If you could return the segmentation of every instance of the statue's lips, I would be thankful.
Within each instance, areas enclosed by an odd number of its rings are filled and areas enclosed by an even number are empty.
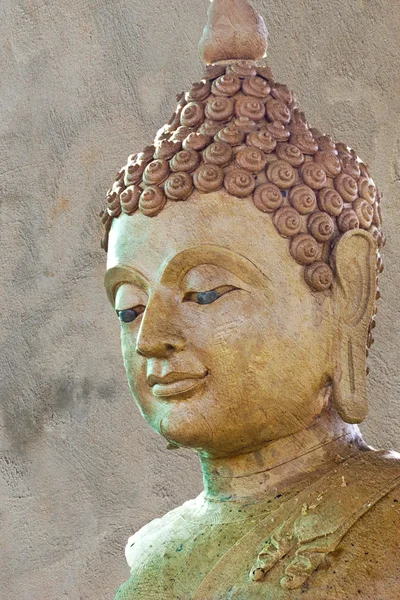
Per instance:
[[[207,375],[201,375],[203,376],[186,378],[178,380],[168,383],[157,383],[152,386],[152,394],[159,398],[185,395],[187,392],[191,392],[198,388],[198,387],[202,385]]]

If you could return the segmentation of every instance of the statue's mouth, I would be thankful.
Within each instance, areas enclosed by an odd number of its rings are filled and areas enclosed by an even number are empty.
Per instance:
[[[197,374],[190,375],[186,375],[174,373],[173,372],[152,385],[152,394],[158,398],[163,398],[182,397],[187,396],[189,392],[191,394],[201,386],[203,385],[208,373],[196,375]]]

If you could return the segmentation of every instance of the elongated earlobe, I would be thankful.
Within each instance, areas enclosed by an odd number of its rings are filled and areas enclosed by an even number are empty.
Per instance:
[[[336,275],[334,289],[336,310],[337,310],[336,320],[339,324],[338,330],[335,336],[335,364],[333,376],[333,398],[336,409],[344,421],[351,423],[359,423],[366,417],[368,409],[366,389],[366,351],[368,331],[375,299],[376,266],[377,262],[377,244],[372,235],[362,230],[353,230],[346,233],[339,241],[333,255]]]
[[[364,351],[360,352],[354,348],[354,344],[351,338],[346,337],[340,345],[340,360],[337,361],[333,378],[333,398],[334,404],[339,414],[344,421],[348,423],[359,423],[364,420],[368,412],[368,404],[366,390],[366,363],[365,342],[363,339],[363,345]]]

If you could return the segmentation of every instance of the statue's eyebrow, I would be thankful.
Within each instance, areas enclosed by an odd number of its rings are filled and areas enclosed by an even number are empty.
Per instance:
[[[131,283],[141,288],[147,292],[149,285],[148,279],[139,271],[128,265],[123,264],[119,264],[107,270],[104,279],[104,284],[108,298],[113,308],[115,304],[115,298],[117,287],[122,283]]]
[[[220,266],[230,271],[247,284],[264,286],[271,279],[255,264],[248,258],[225,247],[211,244],[206,244],[182,250],[167,262],[161,274],[160,282],[165,285],[173,285],[181,281],[189,271],[201,265],[210,265]],[[148,293],[150,283],[147,277],[135,268],[125,264],[119,264],[106,271],[104,281],[106,292],[110,303],[114,307],[117,287],[122,283],[133,283]]]
[[[230,271],[249,285],[259,284],[264,285],[269,278],[264,272],[248,258],[225,247],[211,244],[206,244],[186,249],[180,252],[171,259],[165,267],[161,276],[161,282],[167,285],[175,283],[182,280],[185,275],[191,270],[201,265],[210,265],[220,266]]]

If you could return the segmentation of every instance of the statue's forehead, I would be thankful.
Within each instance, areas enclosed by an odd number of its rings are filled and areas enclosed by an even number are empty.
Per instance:
[[[247,258],[256,264],[268,262],[268,257],[274,256],[275,261],[282,254],[281,259],[288,255],[287,243],[276,233],[270,217],[256,209],[250,199],[240,199],[231,197],[227,194],[216,193],[195,196],[184,202],[176,202],[169,205],[155,217],[151,218],[138,213],[129,216],[122,214],[119,218],[114,220],[110,234],[107,267],[110,268],[118,264],[126,264],[151,274],[167,263],[176,255],[189,248],[195,249],[191,256],[204,244],[215,245],[233,251]]]

